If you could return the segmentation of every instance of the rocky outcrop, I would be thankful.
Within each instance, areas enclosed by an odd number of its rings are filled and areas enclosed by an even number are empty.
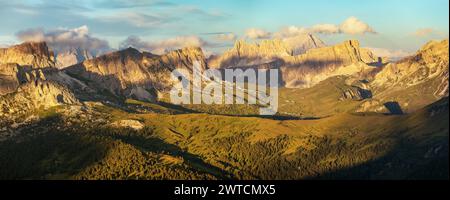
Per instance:
[[[145,52],[143,53],[133,48],[129,48],[123,50],[107,54],[78,64],[64,69],[69,75],[91,82],[91,86],[104,89],[110,93],[119,96],[141,100],[152,101],[158,97],[158,91],[165,91],[171,88],[173,83],[170,74],[173,69],[182,68],[192,70],[193,62],[198,61],[203,68],[206,68],[206,62],[201,48],[186,48],[170,52],[161,56]]]
[[[111,123],[111,126],[115,127],[124,128],[128,128],[136,130],[142,130],[140,129],[144,128],[144,124],[141,122],[136,120],[128,119],[124,119],[126,120],[121,120]]]
[[[58,84],[54,82],[48,81],[39,80],[37,81],[27,82],[19,87],[16,92],[1,96],[0,97],[0,115],[6,117],[12,117],[17,116],[24,115],[37,110],[42,109],[47,109],[54,106],[69,104],[78,104],[79,102],[71,92],[65,87]]]
[[[348,100],[346,99],[353,100],[362,100],[366,99],[371,98],[372,95],[370,91],[368,90],[363,89],[356,86],[352,86],[352,87],[342,91],[342,97],[338,100]]]
[[[43,73],[42,69],[49,69],[54,67],[54,58],[52,53],[44,42],[28,42],[6,48],[0,49],[0,95],[4,95],[10,93],[15,92],[20,85],[32,80],[45,79]]]
[[[0,64],[15,63],[22,66],[30,66],[33,68],[40,68],[53,67],[55,66],[53,53],[48,48],[45,42],[26,42],[21,44],[9,47],[10,48],[4,48],[0,49]]]
[[[372,84],[377,87],[391,87],[395,86],[402,87],[407,87],[412,86],[436,77],[447,78],[447,84],[443,80],[443,85],[437,88],[436,94],[443,94],[448,93],[448,65],[449,61],[448,40],[441,41],[431,41],[421,48],[415,55],[406,58],[396,63],[392,63],[385,66],[375,77],[375,79]]]
[[[388,62],[386,58],[377,57],[377,56],[373,54],[373,52],[368,49],[364,48],[360,48],[360,55],[362,62],[369,64],[372,64],[380,66],[381,65]]]
[[[448,40],[442,41],[432,41],[423,46],[415,55],[405,58],[395,63],[391,63],[385,66],[375,77],[371,85],[375,98],[382,102],[397,102],[405,112],[411,112],[449,95],[449,61]]]
[[[369,99],[360,104],[358,108],[354,111],[359,112],[369,112],[384,113],[389,114],[390,112],[383,103],[383,102],[380,101],[375,99]]]
[[[52,68],[34,69],[29,66],[21,66],[15,63],[10,63],[8,64],[0,64],[0,96],[3,95],[14,92],[17,90],[20,85],[31,81],[42,80],[46,80],[45,72],[54,69]]]
[[[86,50],[82,50],[82,49],[77,48],[75,49],[71,49],[67,51],[63,52],[58,52],[55,57],[56,57],[56,67],[61,69],[70,66],[80,63],[86,60],[88,60],[94,58],[94,56]]]
[[[16,91],[21,81],[20,79],[21,79],[19,71],[20,70],[20,66],[16,64],[8,63],[10,64],[0,64],[0,96],[6,94]]]

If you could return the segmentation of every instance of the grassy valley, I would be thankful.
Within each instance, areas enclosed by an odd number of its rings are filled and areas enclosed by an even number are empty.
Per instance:
[[[133,114],[120,109],[98,104],[89,105],[87,110],[78,108],[66,109],[61,108],[42,116],[39,120],[21,126],[8,138],[0,142],[0,165],[3,169],[0,178],[5,179],[165,179],[320,179],[324,178],[353,179],[396,179],[439,178],[448,177],[448,98],[409,115],[392,116],[379,114],[352,114],[344,113],[320,119],[304,120],[277,120],[254,117],[241,117],[200,114]],[[114,121],[132,120],[142,124],[142,128],[136,129],[126,126],[116,127]],[[435,170],[425,170],[431,167]]]

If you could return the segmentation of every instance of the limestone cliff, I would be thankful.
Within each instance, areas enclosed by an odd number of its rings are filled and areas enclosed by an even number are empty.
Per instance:
[[[282,77],[286,87],[308,88],[330,77],[340,75],[355,75],[363,77],[376,68],[368,65],[370,64],[378,62],[378,58],[375,58],[369,50],[362,50],[359,45],[359,42],[355,40],[349,40],[337,45],[327,47],[311,49],[305,53],[297,56],[283,57],[284,64],[281,68],[282,72]]]
[[[208,65],[212,68],[221,68],[238,67],[242,67],[267,63],[286,56],[291,56],[293,52],[292,48],[286,43],[279,39],[275,39],[273,40],[263,40],[259,43],[249,43],[245,41],[241,40],[236,42],[233,48],[223,53],[222,55],[208,61]]]
[[[377,87],[391,87],[395,86],[402,87],[408,87],[419,84],[433,78],[439,78],[448,79],[448,65],[449,61],[448,40],[444,40],[442,41],[432,41],[423,46],[416,54],[394,63],[389,64],[382,69],[376,76],[373,85]],[[448,91],[448,81],[442,81],[442,85],[439,86],[435,92],[438,95],[445,95]]]
[[[205,57],[201,48],[197,47],[187,47],[185,48],[171,51],[166,54],[162,55],[157,55],[146,52],[143,53],[144,56],[143,63],[150,72],[154,73],[158,73],[158,72],[183,68],[192,71],[193,63],[195,61],[199,62],[201,68],[204,69],[206,68],[206,61]]]
[[[308,50],[311,49],[324,47],[326,46],[324,42],[317,37],[311,34],[299,34],[295,36],[282,39],[283,42],[289,45],[289,46],[292,50],[292,54],[295,55],[299,55],[304,53]]]
[[[298,35],[294,37],[283,38],[279,38],[268,40],[263,40],[257,43],[252,43],[240,40],[235,43],[234,47],[223,53],[222,55],[211,58],[208,62],[209,67],[214,68],[220,68],[239,67],[252,66],[270,63],[276,60],[279,60],[283,58],[301,54],[310,49],[324,47],[326,46],[320,39],[310,34],[304,34],[302,35]]]
[[[26,42],[21,44],[9,47],[10,48],[0,48],[0,64],[15,63],[22,66],[30,66],[33,68],[39,68],[54,67],[55,65],[54,60],[54,56],[52,51],[50,51],[45,42]]]
[[[380,66],[379,60],[370,50],[361,48],[358,41],[354,40],[350,40],[333,46],[325,47],[324,43],[317,38],[311,35],[305,35],[284,39],[264,40],[257,44],[253,44],[242,41],[238,41],[233,48],[225,52],[222,56],[218,56],[210,59],[208,63],[210,68],[225,68],[234,67],[243,68],[247,67],[258,68],[277,68],[281,70],[281,82],[285,87],[308,88],[330,77],[340,75],[356,75],[361,77],[368,76],[375,68],[375,66]],[[305,50],[304,53],[297,55],[300,51],[294,47]],[[304,41],[299,43],[297,40]]]
[[[415,55],[405,58],[395,63],[391,63],[385,66],[375,77],[370,86],[374,92],[374,98],[381,102],[395,102],[405,112],[411,112],[431,103],[443,97],[448,96],[449,92],[449,50],[448,39],[441,41],[432,41],[423,46]]]
[[[61,69],[70,66],[80,63],[86,60],[92,59],[94,56],[86,50],[82,50],[82,49],[77,48],[75,49],[71,49],[67,51],[63,52],[58,52],[55,57],[56,57],[56,67]]]
[[[192,48],[192,47],[173,51],[161,56],[156,55],[146,52],[142,53],[135,49],[130,48],[115,52],[110,53],[78,64],[67,68],[64,71],[73,76],[82,79],[87,80],[92,83],[96,87],[102,88],[111,93],[117,96],[121,96],[129,98],[135,98],[141,100],[151,101],[156,99],[159,91],[164,91],[170,89],[172,84],[170,77],[170,72],[176,68],[183,68],[191,70],[194,60],[199,62],[204,69],[206,65],[204,56],[200,48]]]
[[[0,95],[3,95],[14,92],[17,90],[20,85],[31,81],[40,80],[46,80],[45,70],[46,71],[53,69],[53,68],[34,69],[29,66],[21,66],[16,63],[11,63],[7,64],[0,64]]]
[[[343,43],[332,46],[308,50],[305,54],[289,57],[284,58],[285,62],[289,65],[293,65],[307,63],[316,63],[320,64],[323,63],[332,62],[336,64],[348,65],[353,63],[362,62],[369,63],[378,61],[366,49],[362,50],[361,49],[357,40],[348,40]]]
[[[20,75],[19,71],[21,70],[20,66],[14,63],[10,63],[8,64],[0,64],[0,96],[6,94],[14,92],[18,87],[21,81],[20,79]]]
[[[75,97],[67,88],[56,83],[55,82],[38,80],[25,83],[18,88],[16,92],[1,96],[0,97],[0,116],[7,117],[14,117],[28,114],[31,112],[41,109],[46,109],[55,106],[59,105],[72,104],[78,104],[79,102]]]
[[[53,68],[54,66],[54,58],[52,53],[44,42],[28,42],[17,45],[0,49],[0,95],[4,95],[16,91],[19,85],[31,80],[36,80],[36,78],[42,78],[44,77],[42,69]]]

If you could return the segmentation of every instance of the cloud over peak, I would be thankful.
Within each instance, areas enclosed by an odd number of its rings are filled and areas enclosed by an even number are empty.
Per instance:
[[[369,33],[376,34],[376,31],[372,28],[366,23],[362,21],[357,18],[352,16],[348,18],[343,22],[339,25],[333,24],[317,24],[310,27],[289,26],[285,27],[274,33],[267,32],[261,29],[251,28],[246,31],[246,36],[251,39],[266,39],[272,36],[279,38],[288,38],[306,34],[340,34],[359,35]]]
[[[24,41],[39,42],[43,41],[47,43],[50,47],[58,53],[75,49],[80,49],[87,50],[94,55],[96,55],[104,52],[110,50],[110,47],[107,41],[94,37],[90,36],[88,27],[86,25],[71,29],[64,28],[60,28],[52,30],[47,31],[41,28],[33,28],[20,31],[16,33],[16,36],[19,40]]]
[[[209,46],[210,44],[205,41],[197,36],[179,36],[172,38],[167,39],[154,42],[146,41],[142,40],[139,36],[129,36],[128,38],[121,42],[120,47],[121,49],[131,47],[138,49],[142,51],[146,51],[151,52],[157,54],[163,54],[171,50],[180,49],[186,47],[200,47]]]
[[[372,33],[376,33],[368,24],[362,21],[357,18],[352,16],[347,19],[341,24],[339,28],[342,33],[351,34],[359,34]]]
[[[254,28],[250,28],[245,31],[245,37],[249,38],[250,39],[267,39],[271,37],[271,33],[266,31],[262,29]]]
[[[339,26],[332,24],[316,24],[318,25],[314,25],[311,29],[311,32],[315,33],[330,34],[336,34],[341,32]]]

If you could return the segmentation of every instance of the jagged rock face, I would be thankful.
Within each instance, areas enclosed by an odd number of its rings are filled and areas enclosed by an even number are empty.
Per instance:
[[[56,56],[56,67],[60,69],[77,64],[90,59],[94,58],[94,56],[86,50],[82,50],[77,48],[78,49],[70,49],[69,51],[63,52],[59,52]]]
[[[20,67],[19,65],[10,63],[11,64],[0,64],[0,96],[6,94],[16,91],[20,83],[19,73]]]
[[[362,50],[359,46],[359,42],[355,40],[350,40],[338,45],[308,50],[305,54],[297,55],[299,56],[283,57],[284,65],[281,69],[282,73],[282,77],[286,87],[304,88],[308,88],[330,77],[340,75],[357,75],[362,77],[365,76],[375,69],[374,67],[367,65],[378,62],[378,58],[375,58],[369,50],[365,49]]]
[[[447,79],[447,81],[443,82],[441,86],[437,88],[436,94],[445,95],[448,91],[448,62],[449,64],[448,55],[448,39],[440,42],[434,41],[428,43],[424,46],[414,55],[399,61],[400,62],[388,64],[376,76],[373,85],[380,87],[391,87],[396,85],[400,87],[405,87],[412,86],[436,77]]]
[[[111,53],[89,60],[83,62],[79,64],[66,68],[65,71],[70,75],[91,81],[98,87],[105,89],[111,93],[118,96],[123,96],[142,100],[151,101],[156,99],[159,91],[164,91],[170,89],[173,83],[170,74],[173,69],[182,68],[192,70],[193,61],[198,61],[203,68],[206,68],[205,58],[200,48],[186,48],[179,50],[173,51],[167,54],[160,56],[149,53],[142,53],[132,47],[121,51]]]
[[[206,68],[206,60],[201,48],[197,47],[189,47],[181,49],[172,51],[164,55],[158,57],[154,55],[148,56],[148,52],[146,58],[149,63],[149,68],[157,67],[158,63],[164,67],[171,70],[183,68],[190,70],[192,70],[193,62],[195,61],[199,62],[201,68],[204,69]],[[149,60],[154,60],[152,61]]]
[[[319,63],[317,64],[333,62],[334,64],[347,65],[354,63],[363,62],[367,63],[376,62],[378,61],[374,58],[370,58],[371,53],[367,49],[361,50],[358,40],[348,40],[343,43],[332,46],[308,50],[305,54],[297,55],[299,56],[288,57],[284,59],[287,65],[294,65],[306,63]]]
[[[370,108],[371,107],[379,107],[388,102],[395,103],[404,112],[412,112],[448,95],[449,79],[449,62],[448,40],[441,41],[433,41],[426,44],[414,55],[403,59],[395,63],[391,63],[385,66],[380,72],[376,74],[370,85],[374,94],[374,99],[377,99],[378,105],[373,102],[370,107],[361,108],[364,111],[378,111]]]
[[[327,46],[320,39],[310,34],[305,34],[301,35],[298,35],[294,37],[290,37],[281,39],[263,40],[258,43],[250,43],[240,40],[235,43],[233,48],[227,51],[223,55],[212,58],[208,62],[208,66],[211,68],[220,68],[239,67],[252,66],[270,63],[276,60],[279,60],[284,58],[301,54],[306,52],[307,50]]]
[[[27,82],[19,87],[16,92],[5,95],[0,97],[0,115],[5,116],[9,116],[27,114],[27,112],[31,112],[40,109],[46,109],[55,106],[69,104],[78,104],[79,102],[75,97],[67,88],[56,83],[55,82],[38,80],[38,81]]]
[[[10,93],[15,92],[20,85],[29,81],[40,79],[45,80],[45,78],[42,69],[50,69],[54,67],[53,54],[44,42],[28,42],[17,45],[8,48],[0,49],[0,95],[4,95]]]
[[[388,62],[386,58],[383,58],[375,56],[369,49],[364,48],[360,48],[360,54],[362,62],[369,64],[376,64],[380,65]]]
[[[324,42],[317,37],[311,34],[299,34],[299,35],[282,39],[282,41],[288,44],[292,50],[292,54],[295,55],[299,55],[304,53],[308,50],[311,49],[324,47],[326,46]]]
[[[123,95],[131,95],[129,94],[125,94],[125,90],[130,89],[134,86],[141,85],[145,87],[143,91],[151,89],[150,74],[147,72],[143,63],[143,54],[136,50],[131,48],[104,55],[94,59],[88,60],[73,66],[66,68],[65,71],[70,75],[75,75],[76,78],[80,77],[89,81],[92,81],[98,87],[105,89],[112,94],[120,96]],[[146,98],[150,99],[154,97],[148,92],[143,92],[139,97],[140,100]]]
[[[208,66],[212,68],[219,68],[240,67],[263,64],[264,63],[268,63],[285,56],[291,56],[293,52],[292,48],[286,43],[279,39],[272,40],[264,40],[259,43],[248,43],[242,40],[236,42],[233,48],[225,52],[220,56],[210,60],[209,59]]]
[[[280,68],[282,80],[279,82],[284,86],[292,88],[308,88],[332,76],[345,75],[356,75],[360,77],[368,76],[376,68],[372,66],[378,66],[379,58],[373,55],[371,51],[367,49],[360,48],[358,40],[351,40],[334,46],[324,47],[324,43],[311,35],[304,37],[310,37],[310,46],[303,46],[303,49],[309,49],[304,53],[299,55],[295,55],[292,45],[294,38],[289,38],[289,40],[266,40],[261,42],[261,44],[249,44],[242,41],[238,41],[233,49],[226,52],[221,56],[213,59],[208,62],[209,66],[213,68],[218,67],[223,68],[234,67],[271,68]]]
[[[0,64],[15,63],[22,66],[30,66],[33,68],[40,68],[53,67],[55,66],[53,53],[48,48],[45,42],[27,42],[7,48],[0,49]]]
[[[0,95],[3,95],[14,92],[17,90],[20,85],[31,81],[42,80],[46,80],[45,72],[43,71],[48,71],[54,69],[52,68],[38,69],[34,69],[30,66],[21,66],[15,63],[11,63],[7,64],[0,64]]]

